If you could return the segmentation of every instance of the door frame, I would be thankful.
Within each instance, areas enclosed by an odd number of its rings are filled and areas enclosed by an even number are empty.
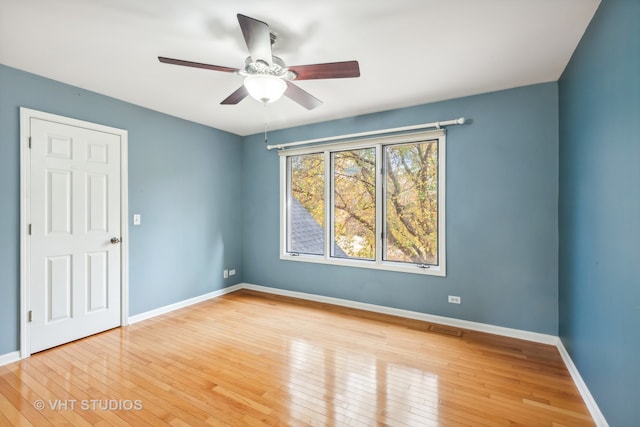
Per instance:
[[[121,317],[120,326],[126,326],[128,322],[129,301],[128,282],[128,193],[128,131],[116,128],[39,111],[20,106],[20,263],[20,359],[31,356],[30,340],[31,336],[28,315],[30,307],[30,242],[28,229],[31,222],[30,205],[30,194],[31,176],[29,138],[30,134],[30,122],[32,118],[45,120],[107,133],[118,135],[121,141],[120,172],[121,184],[120,188],[121,236],[120,254],[121,268],[120,281],[121,287],[120,300]]]

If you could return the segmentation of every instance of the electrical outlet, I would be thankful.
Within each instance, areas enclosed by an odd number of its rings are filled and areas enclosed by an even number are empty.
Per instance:
[[[226,280],[229,276],[229,270],[225,269],[223,273],[223,276]]]
[[[461,297],[457,296],[448,295],[448,302],[450,303],[457,304],[461,304]]]
[[[234,276],[236,274],[236,270],[235,269],[231,269],[230,271],[229,269],[229,276]]]

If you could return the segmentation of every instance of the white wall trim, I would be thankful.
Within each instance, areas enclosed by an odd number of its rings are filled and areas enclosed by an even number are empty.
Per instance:
[[[562,341],[559,338],[557,346],[559,352],[569,372],[589,411],[597,426],[600,427],[610,427],[599,408],[595,400],[572,360]]]
[[[20,355],[20,351],[16,351],[1,355],[0,356],[0,366],[3,366],[20,360],[21,359]]]
[[[243,288],[243,284],[238,284],[195,297],[175,303],[152,310],[132,316],[128,317],[128,323],[133,324],[161,315],[186,307],[208,300],[216,298],[229,293],[237,291]]]
[[[342,299],[286,290],[275,288],[245,283],[242,288],[268,293],[296,298],[363,310],[440,324],[455,327],[531,341],[555,346],[559,341],[558,337],[551,335],[503,327],[458,319],[406,310]]]
[[[241,288],[262,292],[352,308],[440,324],[503,336],[556,346],[562,359],[566,366],[593,419],[598,427],[610,427],[573,362],[559,337],[550,335],[492,325],[411,311],[323,296],[245,283]]]
[[[562,359],[566,366],[593,419],[598,427],[610,427],[559,337],[551,335],[497,326],[447,317],[428,314],[342,299],[245,283],[240,283],[235,285],[132,316],[128,317],[128,324],[133,324],[208,300],[217,298],[230,293],[244,289],[334,305],[429,322],[466,329],[556,346]],[[18,350],[4,355],[0,355],[0,366],[15,362],[21,359],[21,354]]]

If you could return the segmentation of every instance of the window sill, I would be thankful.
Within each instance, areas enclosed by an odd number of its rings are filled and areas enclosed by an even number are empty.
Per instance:
[[[446,277],[446,270],[443,265],[437,266],[431,266],[428,268],[421,268],[414,264],[407,264],[384,261],[380,262],[364,260],[333,258],[327,258],[323,256],[306,255],[302,254],[298,255],[293,255],[289,253],[280,254],[280,260],[313,263],[349,267],[363,268],[388,271],[442,277]]]

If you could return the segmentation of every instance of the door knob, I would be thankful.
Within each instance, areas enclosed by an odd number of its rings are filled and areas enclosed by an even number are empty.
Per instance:
[[[119,242],[122,240],[118,239],[120,238],[114,237],[112,238],[111,238],[110,242],[113,244],[121,243]]]

